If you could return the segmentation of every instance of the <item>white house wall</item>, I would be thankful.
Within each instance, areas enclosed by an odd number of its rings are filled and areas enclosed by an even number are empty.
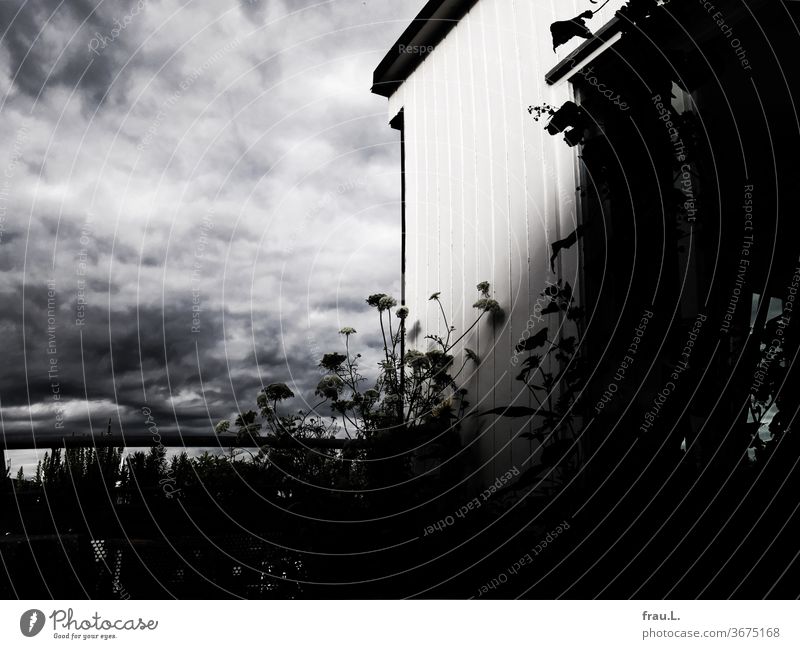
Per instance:
[[[432,292],[441,291],[443,305],[459,336],[479,313],[471,306],[478,298],[476,284],[485,280],[491,283],[494,295],[508,316],[496,329],[484,321],[465,342],[483,361],[478,368],[467,366],[472,375],[467,385],[471,407],[481,411],[510,404],[535,406],[535,402],[515,379],[519,371],[510,363],[543,288],[556,277],[550,272],[549,245],[576,229],[577,151],[568,147],[561,136],[552,137],[528,114],[527,107],[545,102],[558,106],[571,98],[570,84],[564,81],[551,88],[544,81],[545,73],[581,42],[578,38],[561,48],[558,58],[553,52],[548,28],[553,21],[571,18],[590,7],[589,3],[574,3],[545,0],[480,0],[390,98],[390,118],[404,109],[406,159],[407,303],[411,310],[410,324],[419,319],[422,334],[411,346],[426,349],[425,334],[446,335],[436,303],[427,301]],[[516,438],[524,429],[522,420],[497,420],[493,417],[471,418],[478,425],[476,430],[465,430],[465,440],[476,447],[475,481],[490,482],[512,467],[527,468],[538,444]],[[578,287],[578,246],[561,255],[560,276]],[[612,16],[622,0],[615,0],[589,24],[596,29]],[[555,336],[559,326],[558,316],[545,316],[535,329],[547,325]]]

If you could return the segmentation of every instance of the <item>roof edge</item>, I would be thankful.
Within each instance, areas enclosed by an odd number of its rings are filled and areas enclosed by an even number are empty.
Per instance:
[[[545,80],[548,85],[553,85],[574,70],[580,68],[582,63],[605,45],[620,33],[622,29],[622,22],[618,17],[614,17],[577,48],[568,55],[545,75]]]
[[[425,59],[430,52],[436,47],[479,0],[430,0],[403,33],[379,64],[373,74],[372,92],[387,98],[391,96]]]

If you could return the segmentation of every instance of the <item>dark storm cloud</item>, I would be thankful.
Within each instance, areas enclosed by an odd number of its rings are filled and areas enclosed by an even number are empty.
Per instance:
[[[100,307],[87,307],[81,326],[76,325],[76,307],[57,290],[48,304],[48,287],[27,286],[24,302],[1,300],[0,330],[4,331],[4,368],[27,368],[26,380],[20,380],[21,371],[0,373],[0,393],[5,409],[36,404],[50,405],[49,413],[40,411],[35,418],[45,432],[56,432],[53,393],[56,385],[62,402],[86,401],[105,404],[102,418],[112,411],[135,413],[146,405],[161,416],[165,431],[179,424],[190,432],[208,432],[208,417],[220,419],[228,416],[238,398],[244,409],[253,407],[261,382],[256,372],[255,353],[226,355],[222,312],[203,311],[202,325],[193,328],[192,302],[169,304],[163,308],[141,307],[114,313]],[[309,360],[302,358],[302,351],[285,349],[277,335],[261,331],[252,336],[266,342],[259,345],[258,365],[267,382],[275,377],[288,377],[288,368],[300,369],[301,393],[312,385],[307,379]],[[6,434],[27,428],[27,416],[15,418],[5,414]],[[89,424],[86,415],[66,417],[66,429],[86,430]],[[247,326],[247,317],[225,314],[226,320]],[[205,421],[199,429],[197,421]]]
[[[298,396],[289,406],[300,409],[313,399],[321,353],[343,349],[339,328],[353,325],[366,374],[375,371],[380,344],[376,315],[363,301],[372,292],[398,292],[399,195],[397,135],[386,126],[385,99],[369,95],[371,69],[424,2],[407,0],[393,4],[343,0],[329,3],[281,1],[231,2],[152,0],[106,47],[90,52],[91,39],[108,38],[136,3],[40,0],[0,2],[0,91],[6,93],[0,129],[0,174],[14,161],[3,203],[5,220],[0,255],[0,400],[5,434],[29,430],[54,431],[56,404],[53,383],[57,381],[65,431],[82,433],[108,425],[140,433],[146,428],[140,410],[146,403],[163,431],[206,432],[218,420],[253,407],[262,384],[287,382]],[[50,317],[55,317],[55,354],[48,353]],[[47,280],[55,280],[55,304],[48,294]],[[110,88],[103,110],[93,111]],[[78,102],[69,98],[77,86]]]
[[[10,57],[10,65],[15,83],[20,90],[34,97],[53,85],[80,88],[96,105],[103,98],[119,68],[119,62],[125,60],[126,48],[122,44],[126,38],[125,32],[136,28],[126,20],[134,21],[135,2],[116,5],[117,9],[125,11],[116,15],[110,3],[101,3],[90,0],[6,0],[0,3],[0,27],[5,35],[2,42]],[[108,45],[112,38],[115,46],[119,40],[120,47],[115,50]],[[94,49],[90,49],[93,39],[98,43]],[[106,43],[105,49],[99,49],[102,42]],[[119,28],[125,22],[125,29]]]

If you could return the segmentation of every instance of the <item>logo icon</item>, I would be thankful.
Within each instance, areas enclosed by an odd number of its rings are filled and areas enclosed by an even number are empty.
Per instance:
[[[37,609],[31,609],[22,614],[20,621],[20,630],[25,637],[34,637],[43,629],[45,622],[45,616],[43,612]]]

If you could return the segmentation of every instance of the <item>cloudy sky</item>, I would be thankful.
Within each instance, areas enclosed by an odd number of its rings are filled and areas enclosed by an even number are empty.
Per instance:
[[[252,406],[261,383],[284,381],[308,395],[320,353],[339,347],[338,328],[356,326],[362,344],[375,346],[375,328],[363,299],[369,292],[399,292],[399,147],[397,134],[387,127],[386,100],[370,94],[371,72],[425,0],[116,0],[1,0],[0,5],[0,272],[0,399],[3,434],[85,432],[112,419],[114,431],[144,432],[143,406],[151,407],[160,429],[208,432],[215,421]],[[57,417],[63,417],[64,429],[56,430]]]

